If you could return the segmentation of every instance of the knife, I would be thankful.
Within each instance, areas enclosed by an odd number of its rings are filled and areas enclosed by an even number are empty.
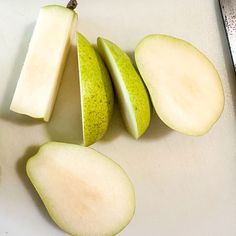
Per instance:
[[[221,10],[222,18],[223,16],[224,25],[228,41],[230,49],[235,71],[236,73],[236,0],[219,0]]]

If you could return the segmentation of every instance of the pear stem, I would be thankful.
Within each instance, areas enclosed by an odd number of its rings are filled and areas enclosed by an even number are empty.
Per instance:
[[[70,0],[67,5],[66,7],[72,10],[74,10],[77,6],[77,1],[75,0]]]

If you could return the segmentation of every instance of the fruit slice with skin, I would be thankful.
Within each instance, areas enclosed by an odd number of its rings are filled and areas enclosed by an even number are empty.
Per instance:
[[[110,41],[99,37],[97,40],[98,49],[111,73],[114,86],[117,93],[123,119],[127,129],[132,136],[137,139],[145,132],[148,127],[150,122],[151,112],[149,97],[148,93],[142,80],[136,71],[130,59],[126,53],[122,51],[119,47]]]
[[[35,28],[30,43],[27,55],[21,72],[10,108],[13,111],[36,118],[44,119],[44,121],[49,121],[53,108],[63,72],[70,45],[70,37],[74,35],[77,21],[77,14],[72,10],[63,6],[51,5],[41,8]]]
[[[98,235],[114,235],[121,231],[130,221],[133,216],[135,208],[135,196],[133,187],[131,182],[127,175],[121,167],[113,161],[92,149],[78,145],[52,142],[42,146],[37,154],[29,159],[26,167],[27,173],[31,181],[41,198],[52,218],[59,227],[71,235],[81,235],[85,236]]]
[[[113,109],[114,99],[113,90],[108,71],[107,70],[99,54],[95,50],[86,38],[81,34],[77,33],[78,64],[79,66],[80,93],[81,99],[82,119],[83,135],[83,141],[85,146],[88,146],[94,143],[103,137],[109,125]]]
[[[149,35],[142,40],[137,46],[135,50],[135,59],[141,75],[148,89],[154,106],[157,113],[163,122],[173,129],[188,135],[202,135],[209,131],[209,130],[218,119],[223,111],[224,103],[224,94],[220,78],[218,73],[214,66],[205,55],[189,43],[180,39],[165,35]]]

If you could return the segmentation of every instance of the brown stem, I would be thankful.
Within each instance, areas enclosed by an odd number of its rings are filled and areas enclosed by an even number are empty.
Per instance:
[[[68,8],[72,10],[74,10],[77,6],[77,1],[75,0],[70,0],[67,5],[67,9]]]

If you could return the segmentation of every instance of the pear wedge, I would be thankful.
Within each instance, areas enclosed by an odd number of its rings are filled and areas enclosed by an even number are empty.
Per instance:
[[[137,139],[145,132],[148,127],[150,122],[151,112],[149,97],[148,93],[142,80],[136,71],[130,59],[126,53],[122,51],[119,47],[110,41],[99,37],[97,40],[98,49],[104,60],[111,74],[113,82],[121,109],[121,113],[126,127],[129,132],[133,137]]]
[[[109,125],[111,118],[113,109],[114,99],[113,90],[109,74],[99,54],[95,50],[86,38],[81,34],[77,32],[77,40],[78,58],[79,72],[80,90],[81,102],[82,116],[83,138],[84,145],[88,146],[94,143],[103,137]]]
[[[77,145],[53,142],[42,145],[37,154],[29,159],[26,167],[27,173],[31,181],[41,198],[51,217],[59,227],[69,234],[75,236],[90,236],[94,235],[105,236],[115,235],[123,229],[130,221],[134,215],[135,207],[135,196],[133,186],[129,178],[122,168],[115,162],[90,148]]]
[[[135,50],[135,58],[137,66],[144,81],[149,91],[153,104],[158,115],[164,123],[173,129],[185,134],[197,136],[207,133],[213,125],[219,118],[224,108],[224,94],[223,89],[219,75],[216,69],[207,57],[192,45],[181,39],[166,35],[149,35],[144,38],[137,46]]]
[[[77,21],[77,15],[74,10],[62,6],[50,5],[41,8],[35,28],[30,43],[28,51],[15,91],[10,108],[13,111],[46,121],[49,121],[53,109],[64,68],[70,46],[71,38],[74,35]]]

